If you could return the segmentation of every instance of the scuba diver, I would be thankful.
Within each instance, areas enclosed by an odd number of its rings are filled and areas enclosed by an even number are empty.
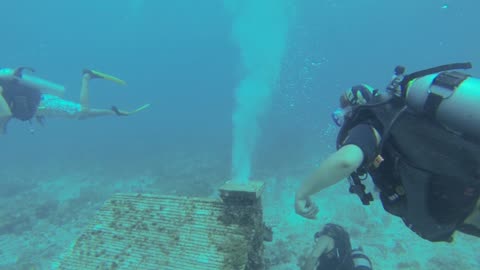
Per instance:
[[[363,252],[362,248],[352,249],[349,235],[342,226],[330,223],[325,225],[323,229],[315,234],[314,237],[315,244],[310,254],[301,268],[303,270],[372,270],[373,268],[370,260]]]
[[[404,67],[399,66],[395,68],[395,75],[384,92],[366,85],[358,85],[348,89],[340,99],[340,108],[332,116],[340,129],[337,139],[337,151],[324,160],[317,170],[302,183],[295,195],[295,209],[297,214],[307,218],[314,219],[319,210],[309,197],[345,178],[349,179],[350,185],[349,192],[357,194],[364,205],[369,205],[374,198],[363,183],[369,175],[380,192],[379,196],[385,210],[391,214],[401,218],[407,227],[423,238],[432,242],[451,242],[456,231],[480,237],[480,124],[480,114],[477,107],[480,102],[480,79],[455,70],[472,68],[470,63],[456,63],[423,70],[406,75]]]
[[[119,116],[127,116],[145,109],[149,107],[149,104],[144,105],[133,111],[129,111],[119,110],[116,106],[112,106],[111,109],[103,109],[91,108],[89,105],[89,84],[91,79],[103,79],[111,81],[121,85],[127,84],[122,80],[113,76],[93,70],[85,69],[83,71],[82,84],[80,94],[80,103],[73,102],[62,98],[65,90],[63,86],[48,81],[28,74],[24,74],[25,70],[34,71],[29,68],[21,67],[16,69],[5,68],[0,70],[0,134],[5,133],[7,124],[12,118],[24,121],[30,121],[35,118],[42,125],[45,118],[56,117],[60,117],[72,119],[85,119],[102,116],[116,115]]]

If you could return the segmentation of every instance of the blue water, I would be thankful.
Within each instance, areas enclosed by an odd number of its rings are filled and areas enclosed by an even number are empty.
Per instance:
[[[7,135],[0,138],[1,153],[0,188],[4,208],[0,213],[0,220],[10,217],[11,212],[21,212],[49,201],[63,202],[81,196],[80,187],[90,191],[90,212],[79,215],[77,219],[91,216],[98,205],[112,193],[134,191],[210,196],[221,181],[235,177],[232,167],[242,154],[240,178],[261,179],[295,177],[299,180],[333,149],[336,129],[331,126],[330,112],[335,109],[340,92],[354,84],[367,83],[377,87],[385,86],[397,64],[405,65],[411,71],[452,62],[472,61],[475,66],[480,63],[478,28],[478,13],[480,2],[473,0],[406,0],[402,1],[352,0],[254,1],[135,0],[73,1],[48,0],[38,1],[17,0],[2,2],[0,57],[2,67],[31,66],[38,75],[66,86],[68,99],[78,101],[82,69],[86,67],[113,74],[127,81],[127,87],[104,81],[91,81],[91,107],[108,108],[113,105],[128,109],[147,103],[153,104],[148,110],[128,118],[107,117],[82,121],[48,118],[44,128],[34,123],[32,135],[28,123],[10,122]],[[259,67],[269,73],[248,85],[246,94],[253,93],[251,103],[242,99],[239,89]],[[242,21],[242,14],[252,14],[255,21],[240,34],[232,32],[236,22]],[[10,241],[25,234],[40,233],[34,226],[35,220],[30,220]],[[19,269],[14,261],[1,256],[0,269]],[[60,243],[53,254],[39,256],[43,266],[61,250]],[[65,192],[71,187],[72,195],[49,192],[50,184]],[[192,191],[185,186],[193,180],[204,189]],[[94,193],[81,183],[96,183]],[[11,254],[19,256],[27,250],[20,247]],[[236,143],[241,152],[238,157],[231,148]],[[284,22],[278,12],[281,8],[287,11]],[[240,113],[244,124],[235,121],[235,113]],[[235,3],[235,7],[226,8],[226,2]],[[478,75],[479,69],[474,68],[470,73]],[[42,253],[41,248],[27,251]],[[61,215],[53,209],[52,216]],[[242,103],[246,111],[238,110]]]

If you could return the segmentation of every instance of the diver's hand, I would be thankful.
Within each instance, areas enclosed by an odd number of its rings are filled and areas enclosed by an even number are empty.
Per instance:
[[[315,219],[319,211],[318,206],[314,203],[312,201],[309,196],[304,199],[296,197],[295,198],[295,210],[297,214],[306,218],[311,219]]]

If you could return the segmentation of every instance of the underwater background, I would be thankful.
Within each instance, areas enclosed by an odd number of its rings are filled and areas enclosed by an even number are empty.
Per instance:
[[[13,121],[8,125],[8,133],[0,138],[0,269],[51,269],[53,263],[69,247],[106,199],[116,192],[128,192],[215,197],[219,186],[228,179],[265,181],[267,189],[264,198],[266,224],[273,226],[274,242],[265,244],[268,269],[298,269],[297,263],[312,246],[313,234],[329,221],[344,225],[351,234],[353,246],[361,245],[377,269],[480,269],[479,243],[477,239],[459,234],[453,244],[429,243],[407,229],[400,220],[384,212],[378,199],[370,207],[363,207],[357,197],[348,193],[348,184],[343,182],[314,196],[321,210],[316,221],[304,219],[294,214],[293,201],[295,188],[334,148],[337,129],[329,118],[343,90],[358,83],[367,83],[379,88],[386,86],[397,64],[405,65],[408,72],[453,62],[471,61],[475,67],[469,73],[479,75],[480,43],[477,18],[480,4],[477,0],[410,0],[396,1],[374,0],[198,0],[44,1],[15,0],[1,2],[2,40],[0,44],[0,67],[30,66],[36,70],[35,74],[66,86],[66,98],[78,102],[82,68],[91,68],[115,75],[127,81],[127,86],[119,86],[107,81],[91,81],[90,103],[92,107],[109,108],[113,105],[128,109],[147,103],[152,104],[149,109],[128,118],[108,117],[81,121],[64,119],[47,119],[45,127],[32,123]]]

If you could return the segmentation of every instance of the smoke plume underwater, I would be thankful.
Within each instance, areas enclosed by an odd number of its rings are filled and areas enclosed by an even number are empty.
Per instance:
[[[274,87],[281,69],[284,54],[286,49],[291,7],[290,0],[225,0],[225,6],[231,13],[233,17],[232,35],[234,41],[240,50],[245,76],[235,90],[236,106],[233,116],[233,134],[232,167],[233,180],[239,183],[245,183],[249,180],[251,172],[251,158],[260,132],[259,119],[269,108]]]

